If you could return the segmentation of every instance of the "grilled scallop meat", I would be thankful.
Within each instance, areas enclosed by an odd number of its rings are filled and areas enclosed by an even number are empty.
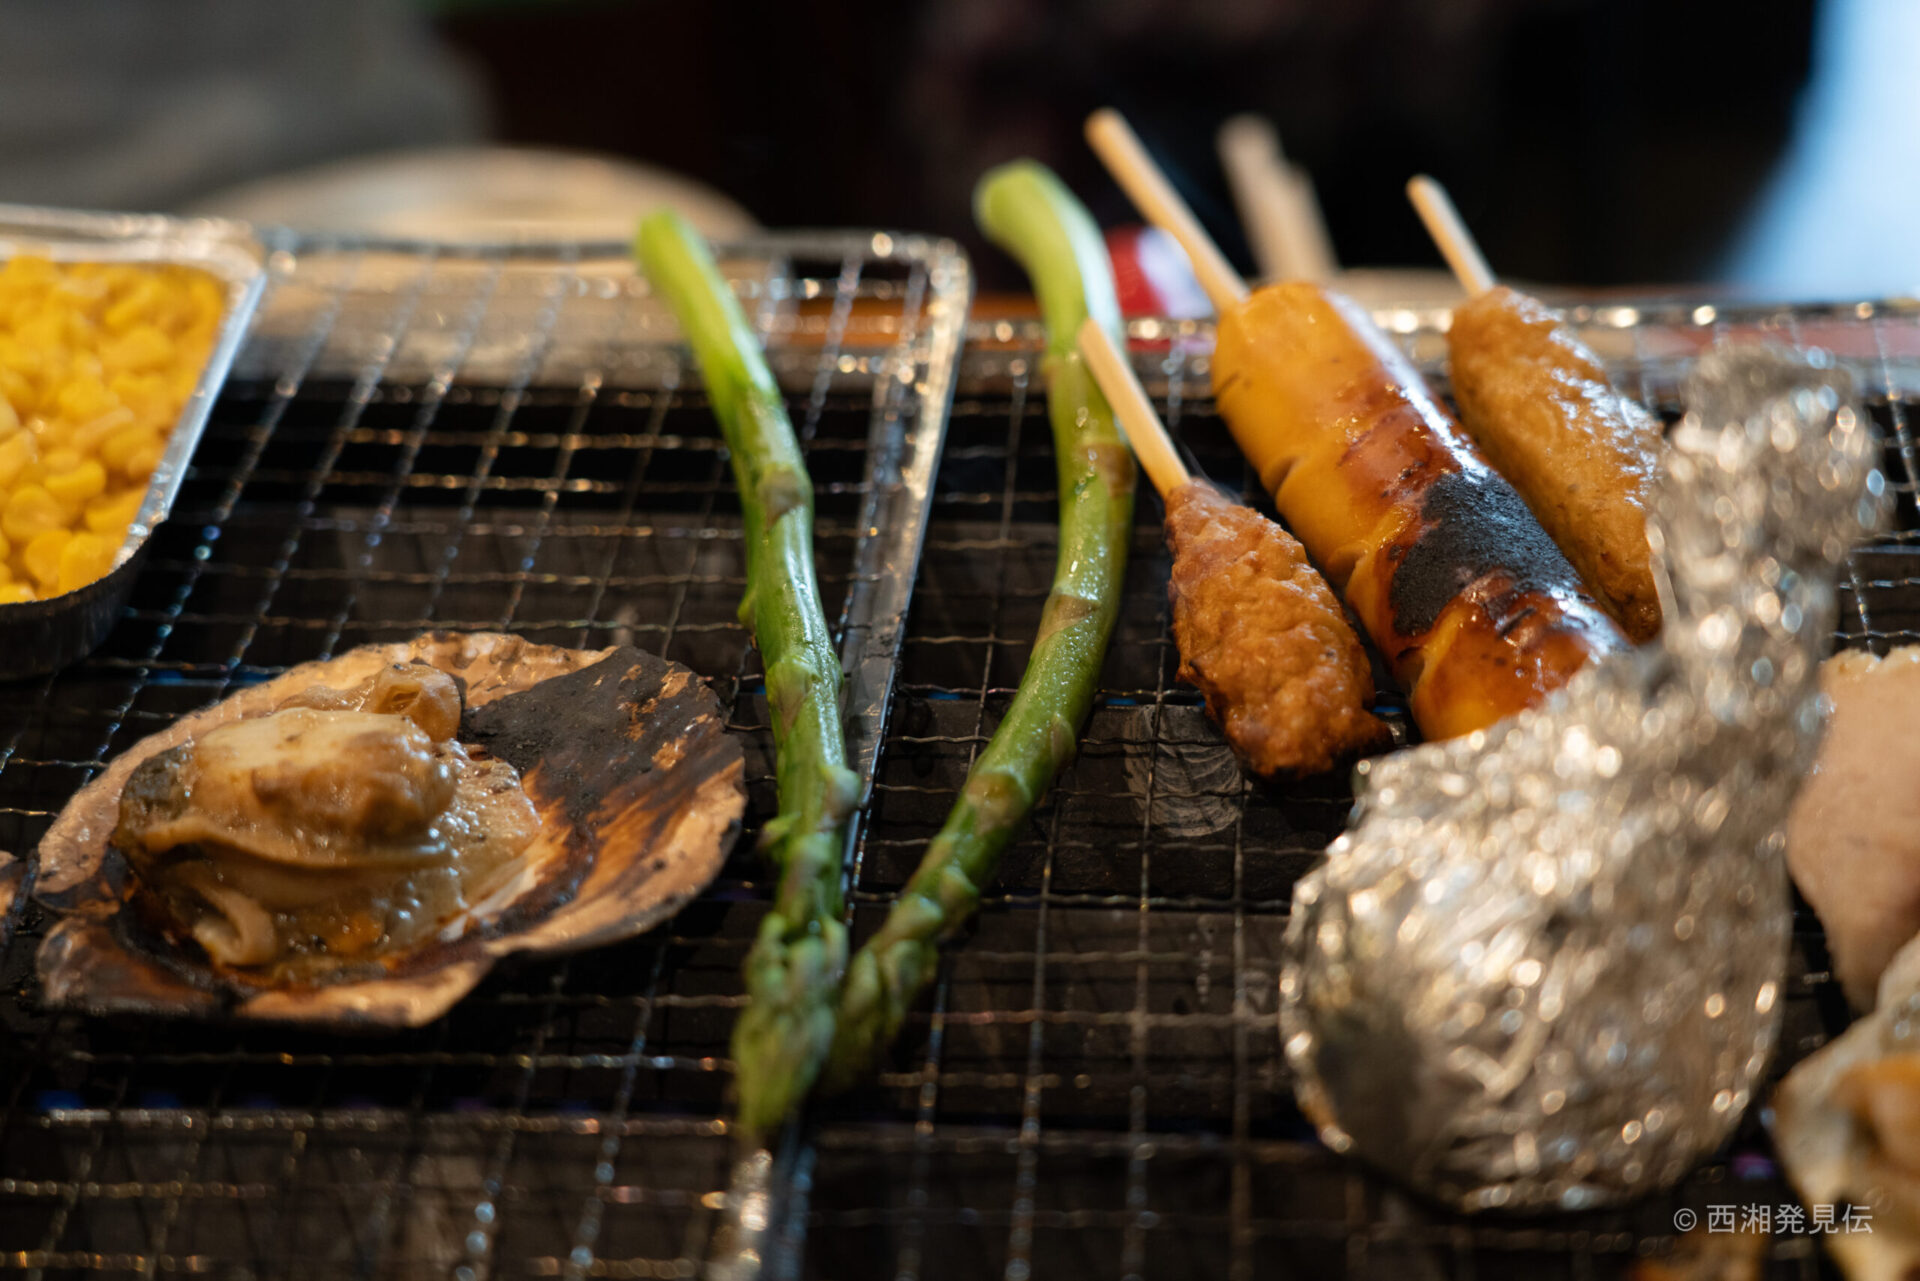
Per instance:
[[[726,734],[717,702],[688,670],[627,648],[586,653],[533,645],[507,635],[429,635],[409,644],[371,647],[297,669],[200,712],[137,745],[73,799],[40,845],[39,897],[62,915],[38,958],[50,1001],[98,1011],[213,1013],[326,1023],[419,1024],[445,1011],[503,954],[569,951],[640,932],[692,897],[718,871],[744,808],[741,747]]]
[[[424,663],[387,667],[359,690],[306,690],[269,715],[229,723],[144,761],[128,778],[111,844],[125,859],[141,890],[134,900],[166,932],[198,944],[217,966],[267,968],[283,977],[321,978],[351,960],[386,955],[417,944],[494,890],[539,831],[539,817],[513,765],[456,741],[462,702],[454,679]],[[404,690],[410,708],[388,709],[394,690]]]

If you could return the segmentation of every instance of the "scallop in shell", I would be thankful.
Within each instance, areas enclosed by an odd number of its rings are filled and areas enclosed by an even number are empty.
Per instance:
[[[39,949],[38,968],[49,1003],[99,1013],[215,1015],[333,1025],[416,1026],[438,1017],[475,986],[499,957],[567,953],[636,935],[677,911],[716,875],[739,830],[745,799],[741,743],[726,732],[719,702],[689,669],[627,647],[585,652],[535,644],[511,635],[430,633],[404,643],[364,646],[327,661],[305,664],[208,707],[133,746],[73,798],[40,842],[34,895],[59,918]],[[228,910],[217,894],[209,899],[227,915],[211,932],[172,930],[156,872],[127,834],[127,814],[165,811],[168,766],[198,743],[207,757],[271,746],[259,722],[288,708],[329,708],[339,692],[374,688],[384,675],[418,663],[453,678],[462,695],[457,734],[445,708],[409,711],[461,762],[480,761],[486,787],[517,777],[531,808],[511,796],[522,829],[509,851],[450,915],[433,916],[418,936],[353,959],[300,968],[258,966],[227,924],[270,918],[257,903]],[[306,775],[294,770],[273,780],[303,817],[337,802],[389,815],[404,777],[385,777],[378,795],[314,795]],[[323,850],[301,862],[296,879],[330,862]],[[204,761],[192,781],[211,792]],[[417,747],[429,738],[408,728]]]
[[[1819,1237],[1849,1281],[1904,1281],[1920,1272],[1920,939],[1914,939],[1898,952],[1880,979],[1877,1006],[1824,1047],[1795,1066],[1775,1089],[1770,1129],[1782,1165],[1809,1211],[1820,1206],[1829,1217],[1845,1212]]]

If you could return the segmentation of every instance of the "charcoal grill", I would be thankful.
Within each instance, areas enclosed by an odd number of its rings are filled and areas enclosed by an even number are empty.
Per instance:
[[[1000,876],[876,1085],[816,1106],[781,1164],[804,1193],[769,1272],[825,1278],[1125,1276],[1613,1278],[1672,1246],[1676,1211],[1792,1202],[1752,1116],[1726,1151],[1669,1194],[1623,1209],[1539,1219],[1463,1219],[1430,1207],[1319,1148],[1292,1103],[1274,1024],[1277,951],[1292,883],[1343,825],[1350,796],[1338,779],[1279,789],[1246,782],[1173,672],[1157,501],[1142,495],[1124,608],[1082,753],[1008,854]],[[733,613],[741,584],[736,508],[718,438],[669,329],[606,253],[523,249],[515,254],[292,243],[275,253],[264,313],[128,613],[96,658],[54,679],[0,690],[0,848],[22,852],[102,757],[239,684],[337,648],[437,625],[501,627],[565,645],[632,640],[709,674],[748,740],[753,816],[771,812],[771,774],[757,665]],[[669,926],[629,945],[501,973],[435,1027],[376,1038],[86,1020],[41,1010],[28,974],[40,921],[26,910],[7,949],[0,1066],[0,1268],[36,1276],[679,1277],[698,1275],[727,1210],[727,1033],[740,1001],[738,967],[764,903],[765,877],[745,841],[717,884]],[[976,323],[956,364],[966,265],[939,242],[862,237],[781,239],[729,259],[789,392],[819,490],[822,587],[849,660],[852,743],[873,784],[848,867],[855,939],[874,929],[1013,693],[1052,573],[1054,477],[1033,326]],[[1910,406],[1920,391],[1920,309],[1867,304],[1822,308],[1605,307],[1575,315],[1627,386],[1668,411],[1688,358],[1721,336],[1829,346],[1855,367],[1887,442],[1899,527],[1851,558],[1838,642],[1879,648],[1920,639],[1920,530]],[[1206,326],[1135,322],[1135,363],[1203,469],[1259,499],[1208,398]],[[1814,921],[1800,915],[1781,1066],[1823,1044],[1847,1019]],[[1768,1242],[1768,1277],[1829,1276],[1810,1235]],[[1440,364],[1439,315],[1383,314],[1427,369]]]

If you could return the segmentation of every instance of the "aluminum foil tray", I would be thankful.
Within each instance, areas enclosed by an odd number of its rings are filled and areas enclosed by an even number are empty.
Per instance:
[[[0,605],[0,680],[52,672],[95,648],[125,605],[154,530],[169,515],[210,412],[245,333],[264,284],[263,250],[244,225],[213,219],[179,219],[156,215],[98,215],[0,205],[0,261],[21,254],[36,254],[64,262],[89,261],[181,265],[205,271],[224,284],[225,308],[211,353],[172,430],[139,509],[107,575],[76,590],[45,600]]]

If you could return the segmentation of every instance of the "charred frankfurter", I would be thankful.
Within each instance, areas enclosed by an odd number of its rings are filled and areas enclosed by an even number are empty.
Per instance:
[[[1311,283],[1293,282],[1264,287],[1221,313],[1212,364],[1217,406],[1285,519],[1384,654],[1424,735],[1437,739],[1471,732],[1538,702],[1596,656],[1626,646],[1625,637],[1596,604],[1572,566],[1514,489],[1485,463],[1403,354],[1353,301]]]

